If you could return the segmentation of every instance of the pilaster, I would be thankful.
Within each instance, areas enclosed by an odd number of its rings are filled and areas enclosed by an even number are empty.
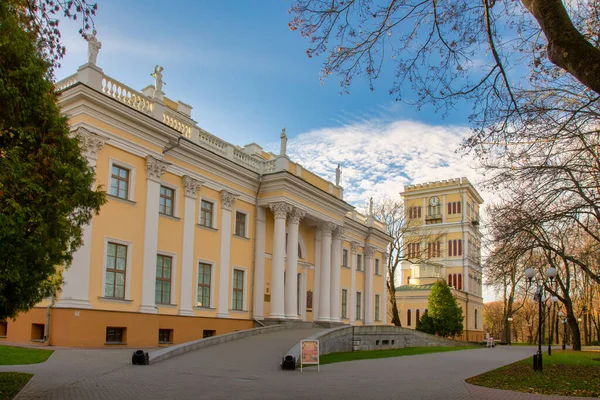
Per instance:
[[[288,213],[292,210],[292,206],[283,202],[270,204],[270,208],[274,215],[274,227],[273,250],[271,282],[271,308],[270,317],[278,319],[285,318],[284,281],[285,271],[285,245],[286,239],[285,235],[286,219]]]
[[[230,280],[230,272],[231,268],[230,264],[231,242],[231,227],[232,223],[231,214],[232,207],[238,196],[225,190],[221,190],[221,220],[219,278],[219,286],[217,310],[217,318],[229,318]]]
[[[374,308],[373,304],[374,300],[373,281],[373,258],[375,250],[373,246],[367,245],[364,249],[364,254],[366,263],[365,272],[365,297],[364,301],[365,305],[365,309],[364,313],[365,317],[364,321],[365,325],[372,325],[374,321],[373,315],[374,313]]]
[[[321,233],[321,259],[320,282],[319,307],[319,313],[318,320],[326,322],[330,321],[330,307],[331,301],[330,295],[331,285],[330,281],[331,275],[331,254],[332,232],[334,228],[333,224],[329,222],[325,222],[320,225]]]
[[[356,305],[356,279],[357,257],[357,253],[360,246],[359,242],[353,241],[351,244],[351,278],[350,301],[350,310],[349,314],[350,320],[350,325],[355,325]]]
[[[304,211],[296,208],[293,208],[289,214],[287,242],[287,274],[285,274],[285,317],[288,319],[298,319],[298,307],[297,288],[298,282],[297,278],[298,260],[298,242],[299,226],[300,220],[304,217],[305,213]]]
[[[266,232],[266,209],[263,207],[257,207],[256,229],[255,254],[254,279],[254,292],[253,317],[258,320],[264,320],[264,295],[265,273],[264,269],[265,265],[265,254]]]
[[[193,310],[193,279],[195,267],[194,256],[194,242],[196,215],[196,202],[197,192],[202,186],[201,182],[186,175],[182,177],[184,192],[183,236],[182,255],[181,272],[179,315],[194,315]]]
[[[330,291],[330,320],[333,322],[339,322],[341,315],[341,286],[340,282],[341,276],[341,262],[342,240],[344,232],[343,227],[339,226],[332,232],[331,274]]]

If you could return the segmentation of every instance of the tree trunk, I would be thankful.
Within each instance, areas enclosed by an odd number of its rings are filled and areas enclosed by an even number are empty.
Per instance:
[[[391,323],[395,326],[401,326],[398,307],[397,304],[395,294],[396,291],[393,282],[393,277],[388,278],[387,286],[388,288],[389,300],[391,306],[392,316]],[[390,279],[392,280],[392,284],[390,286]]]
[[[552,63],[565,70],[587,87],[600,95],[600,49],[595,48],[574,26],[566,10],[562,0],[522,0],[523,4],[538,22],[548,42],[548,58]],[[599,283],[598,277],[590,276]],[[589,276],[592,271],[585,270]]]
[[[572,346],[573,351],[581,351],[581,339],[579,326],[576,318],[573,312],[573,307],[569,304],[566,305],[567,311],[567,321],[571,330]]]

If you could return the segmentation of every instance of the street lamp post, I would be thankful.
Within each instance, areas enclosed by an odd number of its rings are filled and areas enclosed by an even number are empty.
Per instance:
[[[536,280],[537,288],[536,293],[533,300],[538,302],[538,349],[537,353],[533,358],[533,367],[534,371],[542,372],[543,368],[542,355],[542,307],[544,287],[542,282],[537,282]],[[545,275],[550,279],[550,283],[552,283],[557,274],[556,268],[550,267],[545,271]],[[535,269],[529,268],[525,270],[525,275],[530,285],[531,284],[536,273]]]
[[[560,310],[558,314],[561,319],[562,319],[563,329],[563,337],[562,350],[566,350],[566,315],[561,311]]]
[[[508,331],[506,335],[506,339],[508,343],[508,345],[511,345],[511,323],[513,320],[512,316],[507,318],[508,323],[507,325]]]
[[[550,327],[549,341],[548,346],[548,355],[551,356],[552,352],[551,345],[552,347],[552,342],[551,337],[552,339],[552,334],[553,322],[554,314],[551,315],[549,323]],[[551,298],[554,308],[559,299],[556,296],[552,296]]]

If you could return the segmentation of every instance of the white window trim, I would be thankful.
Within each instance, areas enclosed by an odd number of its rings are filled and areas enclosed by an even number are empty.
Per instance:
[[[352,260],[351,253],[348,249],[344,248],[342,248],[342,267],[347,268],[351,268],[351,264]],[[344,259],[344,252],[346,252],[346,258],[347,264],[345,267],[343,263]]]
[[[381,313],[382,309],[381,300],[382,296],[378,293],[375,293],[373,303],[374,301],[374,307],[373,311],[374,315],[374,319],[376,322],[380,322],[381,320]],[[379,309],[379,319],[375,314],[375,312],[377,308]],[[377,296],[379,296],[379,303],[377,300]]]
[[[235,231],[237,213],[239,212],[245,216],[244,236],[242,237],[247,238],[249,238],[249,212],[245,210],[236,208],[235,210],[234,208],[233,219],[233,224],[232,235],[237,237],[241,237],[238,235],[236,235],[236,229]]]
[[[158,250],[157,255],[167,256],[172,258],[171,271],[171,289],[170,302],[169,300],[170,305],[176,305],[176,300],[175,291],[177,279],[177,255],[178,254],[166,251]],[[166,306],[165,304],[161,303],[157,303],[156,306]]]
[[[173,215],[169,217],[172,217],[179,218],[179,211],[180,188],[177,186],[170,183],[161,181],[160,185],[170,189],[174,190],[173,209]],[[160,214],[160,210],[158,214],[169,216],[168,214]],[[160,200],[160,191],[159,193],[159,202]],[[159,204],[159,211],[160,209],[160,202]]]
[[[113,298],[109,298],[117,301],[122,300],[131,300],[130,294],[130,290],[131,282],[133,275],[131,268],[132,264],[132,260],[133,248],[132,242],[126,241],[112,237],[104,236],[104,242],[102,273],[102,282],[101,293],[103,298],[107,298],[105,290],[106,278],[106,270],[107,250],[109,242],[127,246],[126,272],[125,299]]]
[[[340,313],[342,319],[350,319],[349,309],[351,304],[350,299],[350,292],[351,294],[350,288],[344,287],[342,287],[340,291],[340,297],[341,295],[340,302]],[[345,317],[341,315],[342,314],[343,294],[343,290],[346,290],[347,297],[346,302],[346,315]],[[356,311],[355,309],[354,312]]]
[[[132,165],[109,157],[108,174],[108,179],[107,192],[110,196],[110,189],[112,181],[112,169],[113,165],[125,168],[129,170],[129,179],[128,194],[127,199],[123,200],[135,201],[135,196],[136,168]],[[118,198],[117,196],[111,195],[112,196]]]
[[[374,274],[379,276],[380,275],[381,275],[381,263],[380,259],[376,258],[374,260]]]
[[[197,224],[202,227],[212,229],[217,229],[216,222],[217,224],[217,206],[218,202],[214,199],[206,196],[200,196],[200,200],[198,203],[198,211]],[[202,201],[204,201],[209,202],[213,204],[213,212],[211,226],[209,227],[206,226],[201,224]]]
[[[364,316],[364,295],[362,291],[357,290],[355,293],[355,302],[354,300],[355,305],[353,312],[356,320],[363,320]],[[356,305],[360,305],[360,312],[359,318],[357,318],[356,313]],[[359,294],[360,292],[360,304],[359,303],[358,304],[357,294]]]
[[[248,312],[247,302],[248,290],[247,292],[248,280],[248,270],[244,267],[234,266],[231,271],[231,287],[230,285],[231,290],[230,297],[231,311],[238,312]],[[234,270],[238,270],[243,272],[243,293],[242,310],[233,309],[233,299],[234,277]]]
[[[195,306],[193,307],[198,307],[200,309],[208,309],[215,308],[215,291],[216,280],[215,261],[198,258],[195,265],[194,289],[194,299],[193,299]],[[198,306],[197,300],[198,288],[198,275],[199,263],[209,264],[211,267],[210,297],[210,303],[208,307],[202,306]]]

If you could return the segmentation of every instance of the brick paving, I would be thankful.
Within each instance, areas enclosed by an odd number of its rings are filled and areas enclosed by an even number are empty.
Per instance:
[[[517,346],[509,348],[480,349],[323,365],[319,373],[314,367],[300,371],[282,371],[279,367],[280,359],[292,345],[301,339],[316,333],[316,329],[287,330],[255,336],[202,349],[149,366],[134,366],[130,364],[132,349],[96,350],[58,349],[46,363],[28,366],[0,366],[0,371],[19,371],[35,373],[34,377],[17,398],[18,400],[37,399],[282,399],[467,399],[503,400],[567,399],[567,397],[533,395],[483,388],[466,384],[464,379],[529,356],[535,352],[533,348]]]

